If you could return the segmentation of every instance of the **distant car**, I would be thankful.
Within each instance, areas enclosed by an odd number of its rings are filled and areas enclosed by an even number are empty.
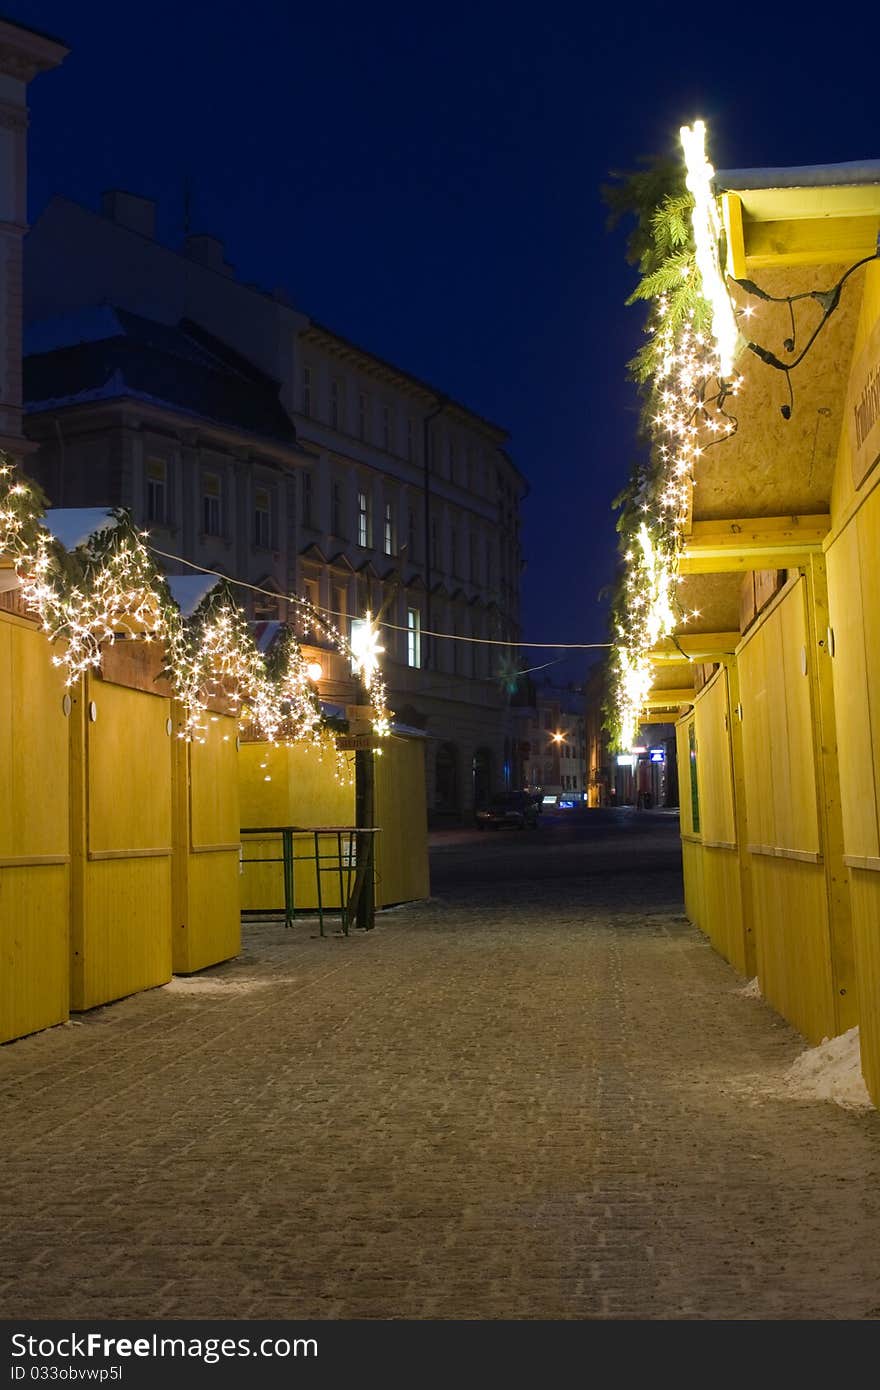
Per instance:
[[[479,810],[476,815],[477,829],[484,830],[491,828],[500,829],[506,827],[520,829],[533,828],[537,825],[540,809],[532,796],[524,792],[508,792],[493,797],[487,808]]]

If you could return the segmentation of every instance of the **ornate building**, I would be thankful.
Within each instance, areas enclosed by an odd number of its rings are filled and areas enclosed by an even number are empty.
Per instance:
[[[520,507],[527,485],[507,454],[507,432],[411,375],[301,314],[282,295],[239,283],[216,237],[190,237],[179,252],[155,239],[155,208],[149,201],[116,191],[105,195],[102,215],[55,198],[36,223],[27,243],[26,431],[40,447],[32,467],[56,505],[127,505],[167,552],[258,586],[251,609],[257,619],[286,617],[285,593],[300,592],[346,627],[367,610],[381,614],[389,697],[399,723],[426,731],[429,805],[437,817],[461,815],[514,776],[508,700],[503,678],[519,639]],[[344,703],[348,675],[328,652],[322,695]]]

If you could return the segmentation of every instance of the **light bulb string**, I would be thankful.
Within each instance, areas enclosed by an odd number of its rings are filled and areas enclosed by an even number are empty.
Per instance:
[[[348,614],[325,608],[318,609],[307,600],[295,595],[280,592],[229,576],[152,545],[146,546],[152,553],[228,583],[271,598],[275,600],[293,603],[316,616],[322,627],[321,615],[332,618],[348,618]],[[455,641],[516,648],[535,648],[541,650],[580,650],[607,649],[615,645],[610,642],[576,643],[544,642],[530,642],[513,639],[495,639],[443,632],[420,627],[419,634]],[[393,631],[410,632],[410,628],[381,619],[378,625]]]

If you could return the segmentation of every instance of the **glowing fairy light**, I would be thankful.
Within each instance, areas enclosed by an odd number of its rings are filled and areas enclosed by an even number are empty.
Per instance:
[[[714,169],[706,158],[705,147],[706,127],[703,121],[697,120],[692,127],[682,126],[680,135],[687,170],[686,185],[694,199],[692,219],[697,269],[701,278],[703,295],[711,307],[713,332],[718,353],[720,374],[725,380],[732,375],[739,335],[736,318],[720,263],[719,244],[722,228],[713,187]]]
[[[380,632],[373,620],[371,612],[367,611],[364,620],[353,622],[351,643],[352,665],[367,690],[371,689],[373,681],[379,669],[379,657],[385,650],[380,644]]]

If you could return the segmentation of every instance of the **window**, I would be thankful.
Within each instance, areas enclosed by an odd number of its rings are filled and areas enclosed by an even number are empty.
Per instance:
[[[358,434],[360,439],[366,440],[368,436],[367,432],[368,412],[368,399],[366,393],[360,392],[358,396]]]
[[[407,611],[407,663],[409,667],[421,668],[421,648],[420,609],[409,607]]]
[[[148,523],[165,525],[169,517],[167,463],[161,459],[152,458],[147,460],[146,469],[146,514]]]
[[[406,426],[406,456],[409,461],[414,461],[415,457],[415,427],[413,417],[407,417]]]
[[[304,526],[312,528],[314,524],[313,519],[313,481],[311,472],[303,472],[302,477],[302,521]]]
[[[340,428],[341,426],[343,410],[342,395],[342,382],[337,378],[332,378],[330,386],[330,422],[333,427]]]
[[[332,488],[331,531],[334,536],[342,538],[344,534],[343,529],[343,507],[342,484],[338,481],[333,481]]]
[[[395,531],[393,509],[393,504],[390,502],[386,502],[384,508],[383,535],[383,551],[386,556],[392,556],[395,552]]]
[[[220,536],[222,532],[221,481],[219,475],[212,473],[203,473],[202,478],[202,531],[207,536]]]
[[[314,577],[305,577],[303,583],[306,600],[315,608],[319,608],[320,593],[319,580]]]
[[[382,443],[383,447],[386,451],[390,451],[391,447],[391,436],[392,432],[391,415],[391,408],[386,405],[382,407]]]
[[[333,586],[333,598],[334,622],[344,636],[348,637],[348,586],[343,584]]]
[[[370,516],[369,497],[367,492],[363,490],[358,490],[358,545],[366,549],[371,545],[370,532]]]
[[[273,597],[266,593],[254,594],[254,619],[258,622],[276,621],[280,619],[280,603],[279,598]]]
[[[269,488],[259,487],[255,489],[254,500],[254,546],[267,549],[271,548],[271,500]]]
[[[310,366],[304,366],[302,370],[302,413],[307,417],[311,417],[312,413],[312,371]]]

